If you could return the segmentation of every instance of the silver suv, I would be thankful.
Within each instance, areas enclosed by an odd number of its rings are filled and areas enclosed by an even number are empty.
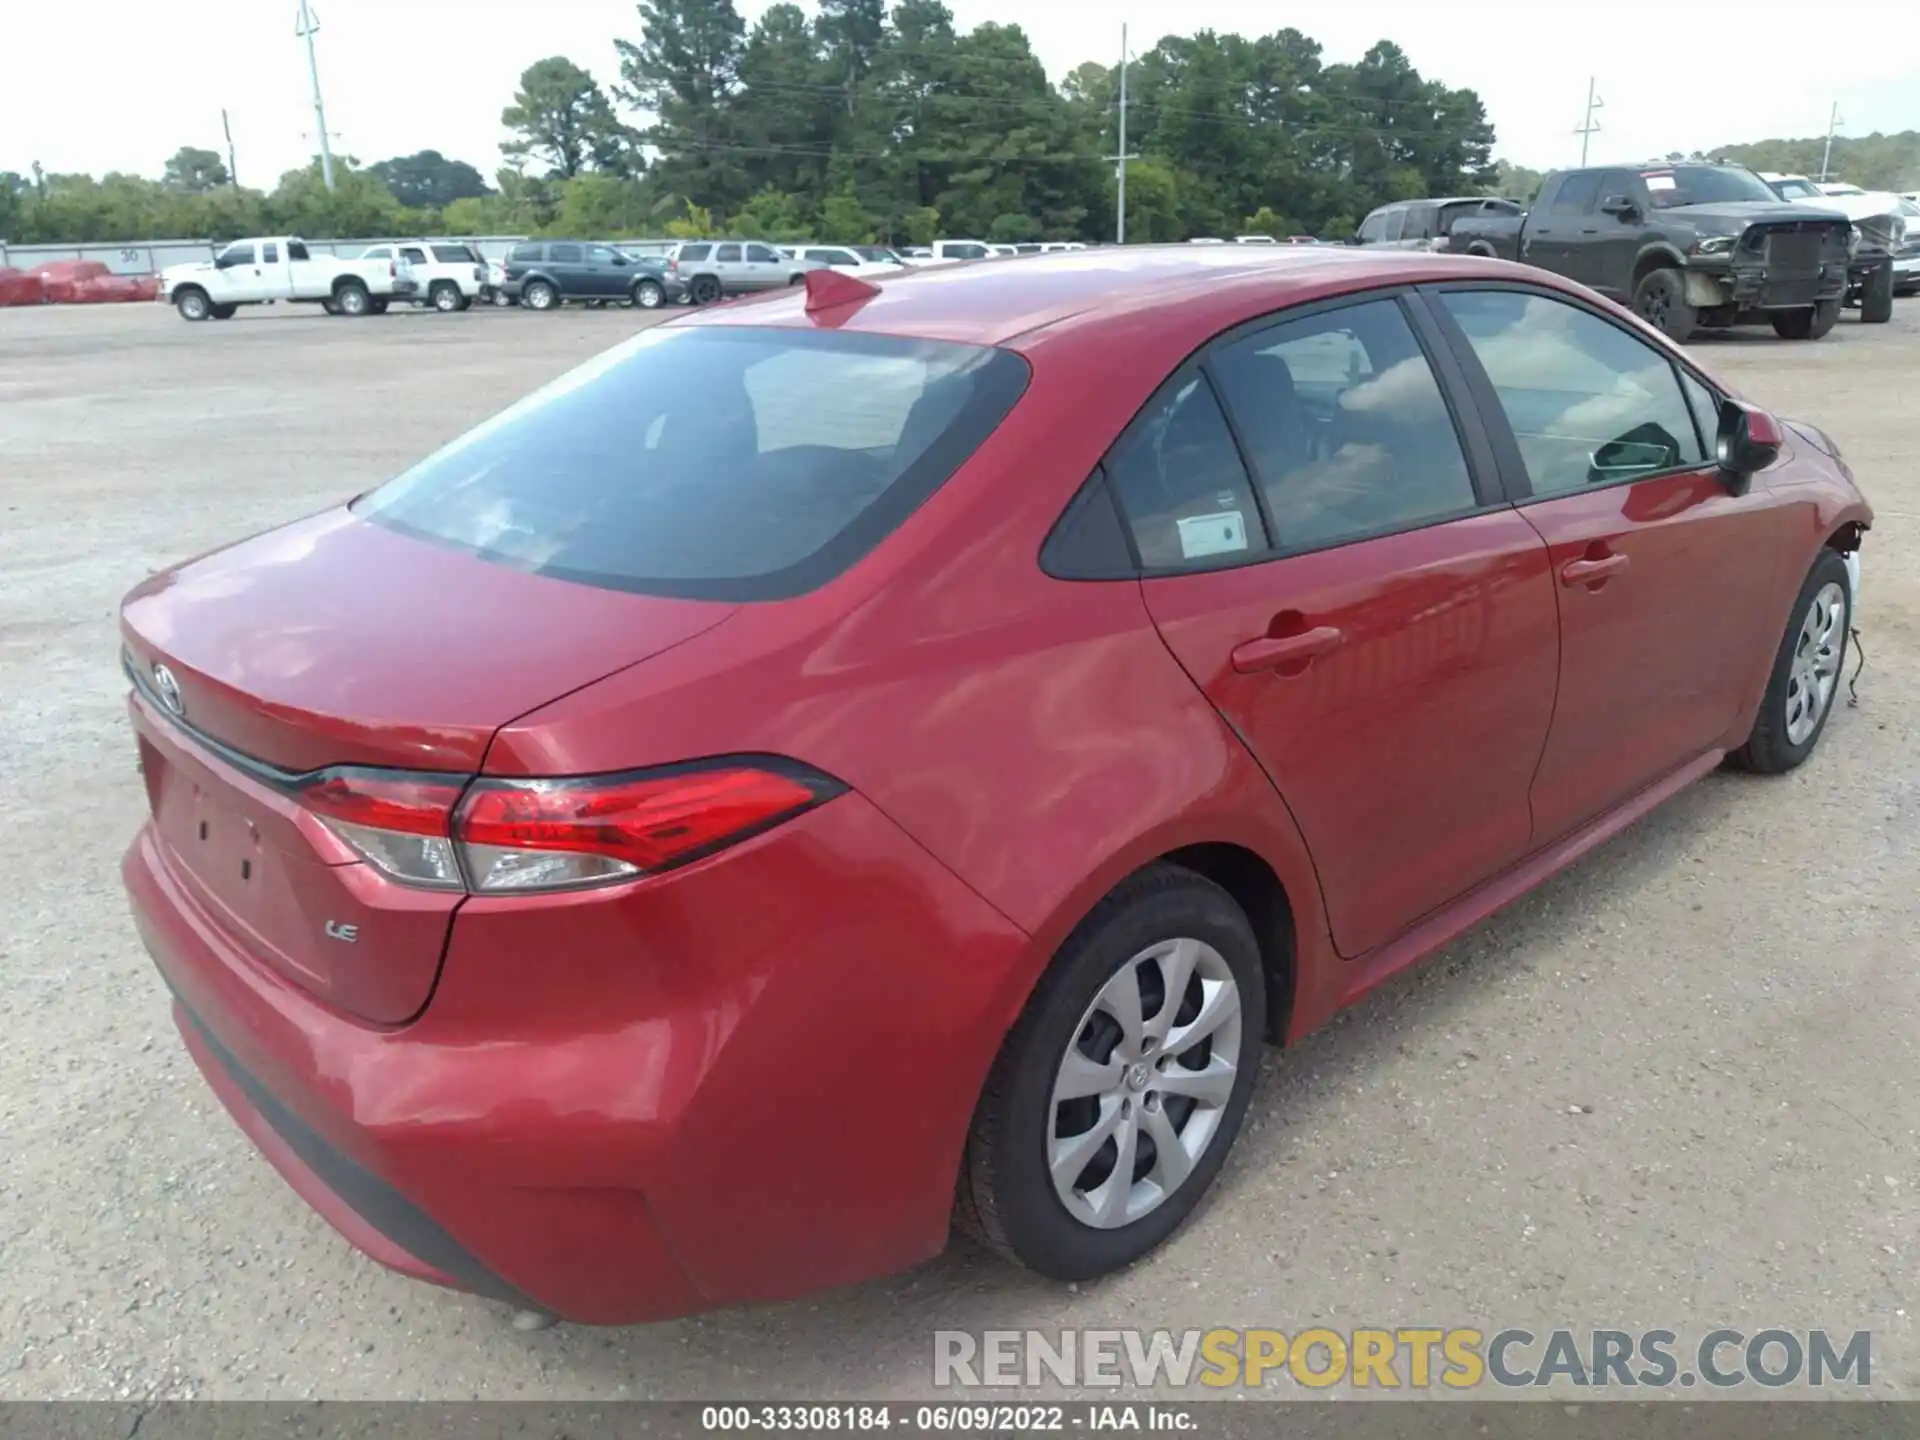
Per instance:
[[[799,283],[807,271],[824,267],[817,261],[791,259],[770,243],[749,240],[685,241],[675,247],[668,260],[668,276],[678,281],[690,302],[703,305],[730,296],[780,288]]]

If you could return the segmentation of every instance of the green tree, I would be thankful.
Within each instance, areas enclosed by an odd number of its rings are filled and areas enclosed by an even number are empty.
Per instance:
[[[752,180],[743,166],[732,103],[745,47],[745,25],[732,0],[638,0],[642,32],[639,41],[615,40],[620,59],[620,99],[653,116],[653,124],[643,131],[644,142],[659,150],[658,180],[662,187],[724,209],[740,202],[751,192]]]
[[[232,183],[227,167],[215,151],[184,145],[166,163],[163,173],[163,183],[191,193],[201,193]]]
[[[589,173],[553,183],[558,198],[552,214],[539,228],[546,233],[564,236],[591,237],[615,237],[637,235],[648,229],[653,212],[652,203],[642,183],[611,174]]]
[[[623,172],[632,168],[633,134],[617,117],[607,95],[589,73],[563,56],[550,56],[525,69],[512,103],[501,113],[501,124],[516,135],[502,150],[511,161],[535,160],[545,165],[548,173],[569,179],[592,167]]]
[[[442,209],[461,199],[477,199],[489,195],[489,189],[479,171],[466,162],[446,159],[438,150],[424,150],[411,155],[396,157],[368,166],[368,173],[382,182],[403,205],[423,209]]]
[[[876,239],[875,219],[863,208],[852,184],[848,183],[828,195],[822,204],[820,230],[823,239],[842,244],[870,244]]]
[[[733,217],[730,229],[744,236],[780,242],[809,238],[811,226],[799,200],[788,192],[769,187],[755,194]]]
[[[402,205],[381,181],[348,157],[334,157],[332,189],[327,188],[317,156],[306,168],[283,173],[275,190],[266,197],[264,207],[269,229],[312,238],[357,238],[399,234],[426,229],[425,216]]]

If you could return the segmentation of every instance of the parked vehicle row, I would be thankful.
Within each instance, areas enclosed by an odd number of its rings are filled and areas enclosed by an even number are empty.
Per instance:
[[[1531,208],[1522,213],[1469,212],[1451,220],[1447,247],[1467,254],[1518,260],[1577,281],[1633,309],[1677,341],[1700,329],[1768,322],[1783,339],[1816,339],[1831,331],[1849,294],[1859,295],[1863,321],[1880,324],[1891,316],[1892,261],[1823,197],[1820,202],[1782,200],[1758,175],[1742,166],[1704,161],[1637,167],[1586,167],[1550,173]]]

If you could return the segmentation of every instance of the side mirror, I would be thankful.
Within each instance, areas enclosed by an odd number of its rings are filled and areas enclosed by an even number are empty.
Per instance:
[[[1767,412],[1733,399],[1722,402],[1716,440],[1716,460],[1723,474],[1742,491],[1752,475],[1768,467],[1777,459],[1783,444],[1783,436],[1777,421]]]
[[[1638,205],[1626,195],[1611,195],[1604,199],[1600,206],[1602,213],[1624,220],[1634,219],[1639,213]]]
[[[629,257],[623,252],[615,251],[612,263],[616,266],[625,266],[631,263]]]

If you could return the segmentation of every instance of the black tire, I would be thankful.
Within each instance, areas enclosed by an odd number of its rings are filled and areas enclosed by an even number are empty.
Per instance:
[[[372,299],[364,285],[356,280],[345,280],[336,285],[333,292],[334,313],[355,318],[371,313]]]
[[[432,308],[441,313],[456,313],[464,308],[464,297],[455,283],[447,280],[434,281],[429,289],[428,300]]]
[[[1668,267],[1654,270],[1643,276],[1636,286],[1633,298],[1633,307],[1636,313],[1677,343],[1684,343],[1693,333],[1697,320],[1697,310],[1686,298],[1684,276],[1679,270]]]
[[[1233,1145],[1255,1083],[1265,1031],[1265,981],[1258,944],[1244,912],[1222,888],[1185,869],[1161,863],[1135,874],[1104,899],[1063,944],[1000,1050],[978,1102],[957,1182],[955,1222],[1001,1256],[1056,1280],[1090,1279],[1121,1268],[1146,1255],[1176,1230],[1207,1191]],[[1166,1198],[1131,1222],[1103,1229],[1072,1214],[1054,1187],[1047,1151],[1063,1106],[1054,1106],[1054,1081],[1072,1046],[1082,1051],[1102,1020],[1117,1034],[1113,1021],[1090,1010],[1104,987],[1136,961],[1144,997],[1152,977],[1165,984],[1157,963],[1141,957],[1153,944],[1184,937],[1203,942],[1230,972],[1240,999],[1239,1041],[1231,1090],[1197,1161]],[[1176,1099],[1162,1105],[1149,1080],[1139,1099],[1140,1114],[1173,1115]],[[1177,1002],[1141,1003],[1154,1016],[1193,1002],[1191,987]],[[1113,1159],[1107,1142],[1081,1177]],[[1152,1166],[1151,1137],[1143,1134],[1137,1157]],[[1118,1072],[1156,1074],[1164,1059]],[[1190,1108],[1181,1111],[1183,1128],[1201,1112]]]
[[[691,302],[699,306],[714,303],[722,299],[722,289],[718,278],[710,275],[695,277],[691,284],[690,291]]]
[[[544,280],[532,280],[523,287],[522,296],[523,307],[539,312],[543,312],[559,308],[560,302],[559,291],[549,282]]]
[[[1892,317],[1894,296],[1894,277],[1891,263],[1886,263],[1878,267],[1861,288],[1861,323],[1880,324],[1889,322]]]
[[[1794,601],[1752,732],[1745,744],[1728,758],[1734,767],[1762,774],[1781,774],[1800,765],[1815,749],[1831,714],[1843,680],[1852,622],[1850,577],[1842,555],[1826,548],[1814,564]],[[1790,713],[1796,687],[1802,684],[1799,662],[1817,598],[1837,584],[1841,609],[1837,639],[1832,646],[1832,683],[1811,730],[1796,739],[1791,735]]]
[[[492,295],[492,303],[495,307],[504,308],[512,306],[517,302],[503,290],[496,289]]]
[[[644,279],[635,283],[631,292],[631,303],[637,308],[648,310],[660,309],[664,304],[667,297],[664,288],[657,280]]]
[[[211,311],[213,319],[222,321],[230,319],[236,314],[239,307],[236,303],[213,305]]]
[[[214,308],[205,291],[189,285],[176,291],[174,299],[175,307],[184,320],[197,323],[212,318]]]
[[[388,310],[390,302],[384,298],[374,298],[369,302],[368,313],[375,315],[384,315]]]
[[[1842,306],[1839,299],[1820,302],[1811,308],[1772,312],[1770,319],[1776,334],[1785,339],[1798,340],[1820,339],[1832,331],[1840,316]]]

